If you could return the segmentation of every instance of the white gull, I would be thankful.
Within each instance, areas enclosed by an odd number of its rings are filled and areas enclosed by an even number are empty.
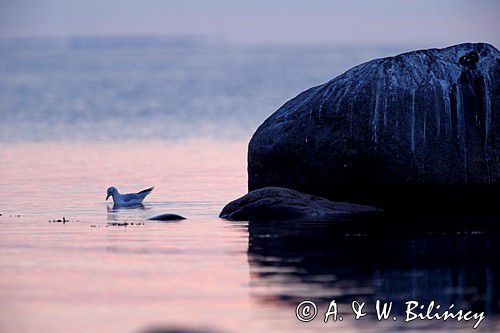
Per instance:
[[[107,194],[106,201],[111,195],[113,198],[114,205],[123,206],[128,206],[137,205],[141,204],[145,197],[153,191],[154,187],[149,188],[141,191],[137,193],[123,194],[119,193],[116,187],[109,187],[107,190]]]

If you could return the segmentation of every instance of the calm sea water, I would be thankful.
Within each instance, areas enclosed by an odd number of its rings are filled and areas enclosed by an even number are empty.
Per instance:
[[[425,303],[435,300],[447,308],[452,303],[461,308],[487,312],[480,331],[499,330],[500,292],[498,257],[500,253],[498,235],[483,231],[400,235],[351,233],[326,223],[294,224],[237,223],[220,220],[217,216],[224,204],[246,192],[246,145],[255,128],[282,103],[308,87],[325,82],[359,62],[405,50],[400,47],[307,46],[163,45],[68,45],[64,43],[27,45],[19,44],[0,47],[0,330],[7,332],[136,332],[176,328],[221,332],[282,332],[403,330],[470,331],[474,322],[421,321],[404,324],[403,302],[412,299]],[[107,187],[113,185],[125,192],[156,186],[142,209],[115,209],[105,199]],[[310,323],[297,321],[294,308],[304,298],[316,301],[321,313]],[[376,299],[393,302],[398,321],[376,322],[373,307]],[[331,299],[336,299],[346,320],[325,325],[321,317]],[[351,300],[367,301],[368,318],[356,322],[349,310]],[[149,221],[145,218],[167,212],[187,216],[186,221],[167,223]],[[69,222],[49,222],[65,217]]]

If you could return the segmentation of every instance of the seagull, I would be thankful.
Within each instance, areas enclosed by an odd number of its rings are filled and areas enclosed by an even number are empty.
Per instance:
[[[116,187],[109,187],[107,190],[107,194],[106,201],[111,195],[113,198],[114,205],[119,206],[126,206],[137,205],[141,204],[145,197],[153,191],[154,187],[149,188],[141,191],[137,193],[124,194],[120,194]]]

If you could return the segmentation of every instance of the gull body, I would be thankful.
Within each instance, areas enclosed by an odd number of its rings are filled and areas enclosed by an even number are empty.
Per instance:
[[[139,192],[138,193],[122,194],[114,187],[109,187],[107,190],[107,194],[106,201],[111,195],[113,199],[114,205],[119,206],[130,206],[137,205],[141,204],[145,197],[153,191],[154,187],[149,188]]]

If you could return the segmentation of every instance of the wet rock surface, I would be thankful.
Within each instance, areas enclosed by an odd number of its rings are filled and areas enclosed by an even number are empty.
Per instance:
[[[238,199],[231,202],[225,206],[219,216],[226,219],[233,220],[323,220],[352,216],[365,213],[375,213],[381,211],[373,207],[340,202],[333,202],[323,198],[306,194],[290,189],[274,187],[268,187],[253,191]]]
[[[500,93],[498,81],[500,77],[500,58],[498,50],[489,44],[467,43],[446,48],[415,51],[364,63],[322,85],[306,90],[285,104],[267,119],[257,130],[249,143],[248,162],[249,190],[272,186],[281,186],[325,197],[332,200],[371,204],[385,207],[415,204],[421,207],[460,207],[472,201],[494,203],[492,198],[498,198],[500,178]]]

